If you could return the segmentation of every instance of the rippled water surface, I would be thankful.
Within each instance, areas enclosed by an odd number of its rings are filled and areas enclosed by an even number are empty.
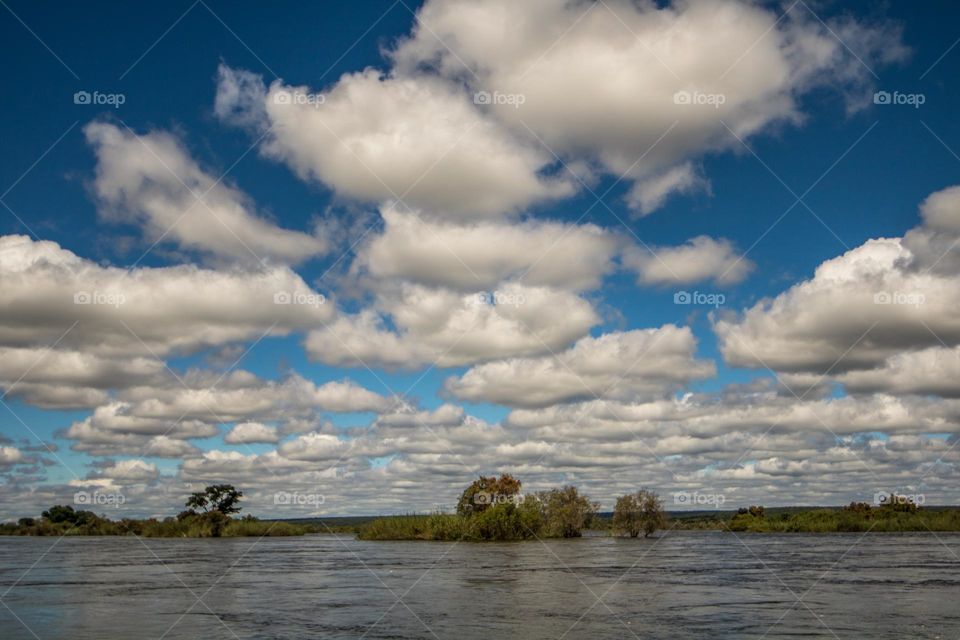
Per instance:
[[[293,538],[190,540],[118,538],[0,538],[0,638],[39,638],[127,639],[136,638],[458,638],[722,638],[759,637],[959,638],[960,630],[960,534],[846,535],[756,535],[709,532],[676,532],[657,539],[638,540],[591,537],[578,540],[495,544],[404,542],[366,542],[324,535]]]

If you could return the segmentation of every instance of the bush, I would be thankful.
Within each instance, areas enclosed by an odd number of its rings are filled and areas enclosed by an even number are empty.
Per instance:
[[[646,538],[666,524],[666,517],[663,510],[662,501],[657,494],[646,490],[641,490],[633,494],[629,494],[618,498],[615,506],[612,527],[615,534],[626,534],[632,537],[637,537],[642,530]]]
[[[544,519],[543,532],[546,537],[566,538],[580,537],[584,529],[588,528],[599,507],[597,503],[593,503],[585,496],[580,495],[576,487],[568,486],[563,488],[540,492],[537,496],[542,506]]]

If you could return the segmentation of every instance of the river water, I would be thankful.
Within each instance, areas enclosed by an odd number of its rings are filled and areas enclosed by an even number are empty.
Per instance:
[[[368,542],[329,535],[266,539],[0,538],[0,636],[4,639],[111,639],[422,638],[488,639],[587,638],[960,638],[960,534],[736,534],[716,532],[672,532],[656,539],[620,539],[605,537],[511,543]]]

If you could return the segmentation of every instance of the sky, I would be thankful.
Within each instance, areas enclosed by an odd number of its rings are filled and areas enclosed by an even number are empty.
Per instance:
[[[15,519],[63,502],[118,517],[175,515],[188,493],[224,481],[244,490],[246,510],[270,518],[447,510],[475,476],[512,472],[529,492],[572,483],[609,509],[618,495],[644,487],[660,493],[669,509],[869,502],[891,490],[928,504],[958,504],[960,396],[960,108],[957,8],[950,2],[913,3],[572,0],[446,0],[332,3],[172,2],[150,8],[3,1],[0,36],[7,80],[0,115],[0,406],[0,519]]]

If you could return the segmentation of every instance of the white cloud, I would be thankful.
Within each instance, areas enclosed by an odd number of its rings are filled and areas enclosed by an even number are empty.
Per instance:
[[[447,379],[444,389],[458,398],[474,402],[482,401],[521,407],[543,407],[558,403],[593,398],[633,399],[662,397],[681,388],[693,380],[709,377],[716,373],[712,362],[695,359],[696,340],[689,328],[667,325],[657,329],[637,330],[583,338],[567,351],[537,358],[518,358],[483,364],[470,369],[461,377]]]
[[[62,351],[83,351],[86,364],[94,364],[92,357],[113,358],[129,356],[153,358],[272,335],[282,335],[316,326],[333,317],[332,304],[275,304],[276,294],[287,294],[299,300],[324,300],[296,274],[284,266],[249,270],[213,270],[184,265],[158,268],[139,267],[131,270],[102,266],[82,258],[52,242],[15,236],[0,236],[0,309],[0,344],[6,347],[44,348],[55,343]],[[122,364],[123,369],[142,376],[146,366],[140,360]],[[65,380],[66,372],[49,372],[54,379]],[[76,383],[84,376],[74,373]],[[109,365],[98,360],[101,369]]]
[[[107,123],[90,123],[84,130],[88,141],[94,148],[98,161],[94,189],[103,219],[140,225],[148,242],[174,241],[181,247],[225,259],[256,263],[266,260],[296,263],[325,252],[327,247],[324,239],[284,229],[256,214],[251,198],[201,169],[179,142],[168,134],[161,132],[138,135]]]
[[[15,447],[5,446],[0,446],[0,468],[6,468],[23,461],[24,457],[21,451]]]
[[[87,478],[92,479],[107,479],[118,485],[152,483],[158,479],[159,473],[155,464],[138,459],[133,459],[113,462],[107,466],[102,466]]]
[[[215,111],[230,122],[262,120],[262,126],[269,128],[262,147],[265,154],[289,164],[302,178],[319,180],[346,197],[373,202],[400,200],[427,213],[461,219],[503,216],[542,200],[569,195],[573,189],[565,182],[543,178],[537,173],[552,162],[552,156],[511,136],[496,121],[483,115],[457,87],[424,76],[415,79],[386,76],[373,69],[345,75],[323,94],[302,86],[287,86],[278,81],[268,89],[252,81],[249,74],[221,67]]]
[[[408,284],[401,285],[397,290],[381,294],[377,308],[390,318],[396,330],[389,330],[379,310],[368,309],[355,316],[345,316],[308,335],[305,344],[307,351],[314,359],[333,365],[364,366],[412,367],[430,364],[447,367],[521,355],[533,355],[561,349],[587,332],[600,319],[589,303],[573,293],[541,287],[529,287],[510,282],[492,293],[484,292],[469,294]]]
[[[886,392],[900,395],[907,394],[917,394],[956,398],[960,397],[960,347],[947,348],[939,347],[933,347],[916,351],[896,354],[887,359],[881,366],[875,369],[852,371],[836,376],[836,380],[844,385],[848,391],[862,393]]]
[[[679,246],[646,248],[635,246],[624,254],[623,261],[626,267],[637,272],[639,283],[657,285],[679,285],[711,280],[720,285],[728,285],[742,281],[755,266],[752,262],[738,254],[730,241],[723,239],[716,240],[707,236],[698,236]]]
[[[749,2],[695,0],[665,4],[613,0],[606,3],[492,0],[427,1],[419,10],[411,37],[401,42],[392,55],[397,76],[419,78],[426,65],[443,77],[496,96],[485,109],[522,138],[539,139],[566,159],[590,159],[605,170],[633,181],[627,201],[644,214],[661,205],[670,194],[704,187],[692,163],[708,152],[739,146],[727,127],[743,139],[779,123],[801,121],[796,98],[817,86],[833,87],[857,100],[864,98],[871,73],[828,29],[841,32],[860,58],[873,65],[901,58],[905,53],[895,29],[866,27],[852,20],[828,20],[826,26],[803,4],[791,6],[783,18],[778,10]],[[690,100],[675,99],[681,91]]]
[[[924,223],[901,238],[874,239],[820,265],[811,279],[799,283],[772,300],[761,302],[738,317],[718,318],[715,328],[725,360],[737,366],[767,367],[780,371],[842,374],[848,371],[889,367],[902,368],[908,362],[902,359],[887,364],[889,359],[905,353],[940,346],[952,347],[960,343],[960,324],[954,311],[960,306],[960,277],[945,267],[957,259],[960,234],[948,223],[952,190],[932,195],[923,205]],[[849,378],[864,383],[870,376]]]
[[[481,222],[467,225],[428,221],[388,206],[380,211],[386,228],[362,247],[352,267],[380,281],[387,279],[402,279],[430,286],[444,286],[464,291],[493,289],[501,282],[520,276],[527,285],[579,290],[595,288],[604,275],[613,270],[613,259],[624,240],[594,225],[576,225],[553,222],[532,221],[516,224],[500,222]]]
[[[274,443],[279,442],[279,436],[276,428],[274,427],[254,422],[237,423],[227,434],[224,438],[224,441],[229,444]]]
[[[335,461],[342,456],[351,445],[333,435],[317,433],[310,433],[300,436],[292,441],[284,443],[278,450],[283,456],[292,460],[316,462],[329,461]]]

